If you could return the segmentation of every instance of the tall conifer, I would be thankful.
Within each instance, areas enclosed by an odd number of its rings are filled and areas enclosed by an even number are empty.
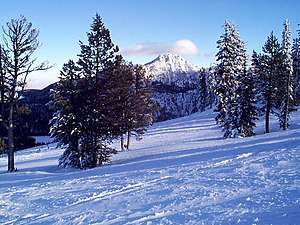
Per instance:
[[[282,65],[282,54],[280,45],[277,38],[274,35],[272,31],[271,34],[267,39],[262,49],[264,54],[259,54],[254,51],[252,55],[252,68],[255,78],[258,90],[259,90],[259,101],[261,104],[261,109],[265,114],[265,132],[268,133],[270,132],[270,114],[274,112],[274,110],[278,109],[280,103],[279,99],[279,86],[281,85],[279,81],[280,76],[279,75],[281,71]]]
[[[292,51],[291,44],[291,34],[289,26],[289,21],[285,19],[284,26],[284,30],[282,36],[283,40],[282,41],[282,68],[280,80],[282,85],[278,86],[280,93],[280,113],[279,117],[280,121],[280,126],[285,130],[289,127],[289,117],[290,113],[296,110],[295,105],[295,83],[293,69]]]
[[[53,99],[50,103],[50,105],[56,112],[52,120],[51,135],[59,142],[59,146],[67,146],[63,154],[59,160],[59,165],[66,167],[75,167],[80,168],[81,166],[80,162],[79,141],[82,133],[81,120],[81,110],[82,108],[80,104],[81,103],[80,98],[83,94],[81,91],[83,87],[80,87],[80,78],[79,69],[74,62],[71,60],[64,65],[60,74],[60,81],[56,85],[51,94]]]
[[[86,83],[85,90],[85,95],[86,99],[84,107],[86,113],[84,114],[82,122],[85,130],[81,150],[84,154],[82,159],[83,167],[94,167],[105,162],[114,151],[109,151],[107,144],[111,138],[111,134],[109,120],[106,118],[109,117],[109,112],[107,107],[108,91],[111,85],[110,80],[111,75],[110,70],[115,60],[115,55],[118,51],[118,47],[113,44],[110,35],[110,31],[105,27],[100,15],[96,14],[90,30],[87,34],[88,41],[87,44],[80,42],[81,51],[78,63],[83,73],[83,77]]]
[[[128,133],[127,149],[129,145],[129,138],[131,133],[139,134],[143,133],[152,122],[153,103],[151,89],[150,80],[146,78],[145,72],[141,66],[135,66],[131,63],[126,62],[121,55],[117,55],[118,47],[115,47],[111,40],[109,31],[104,25],[99,15],[97,14],[91,26],[91,31],[87,34],[88,38],[87,45],[80,41],[81,52],[77,64],[71,61],[63,67],[60,80],[53,93],[54,99],[52,105],[57,111],[54,118],[53,134],[61,144],[66,145],[66,149],[61,158],[59,164],[65,167],[71,166],[78,167],[82,169],[95,167],[109,161],[110,156],[117,151],[109,146],[112,140]],[[122,142],[122,148],[126,145]]]
[[[293,40],[292,52],[293,68],[293,72],[295,88],[295,100],[297,105],[299,105],[300,103],[300,38],[299,36]]]
[[[224,33],[219,41],[217,42],[218,46],[217,60],[218,64],[216,68],[215,78],[216,82],[216,93],[220,99],[215,110],[219,113],[216,118],[217,123],[222,127],[224,134],[224,138],[241,136],[245,136],[242,132],[240,118],[241,98],[241,83],[242,81],[241,76],[245,75],[246,59],[246,51],[244,47],[244,42],[240,39],[239,34],[234,25],[227,22],[224,23]]]
[[[247,72],[245,68],[245,72],[239,76],[239,86],[237,90],[238,96],[238,100],[237,98],[238,106],[237,104],[238,110],[238,130],[239,135],[243,137],[247,137],[251,136],[255,134],[253,130],[255,126],[255,120],[257,120],[257,111],[256,102],[257,104],[256,97],[256,92],[253,74],[250,68]]]

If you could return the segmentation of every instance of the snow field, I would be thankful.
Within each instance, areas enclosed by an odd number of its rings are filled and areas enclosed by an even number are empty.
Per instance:
[[[275,122],[272,126],[272,134],[263,134],[263,121],[258,124],[256,136],[242,139],[222,139],[222,134],[214,121],[214,114],[210,111],[186,117],[154,124],[141,141],[133,141],[131,150],[113,156],[111,164],[89,170],[64,169],[57,167],[57,159],[64,150],[55,148],[53,144],[16,152],[16,165],[20,171],[13,173],[6,173],[6,157],[0,158],[0,224],[6,224],[298,224],[300,216],[300,127],[300,113],[295,113],[292,118],[293,125],[289,131],[279,132]]]

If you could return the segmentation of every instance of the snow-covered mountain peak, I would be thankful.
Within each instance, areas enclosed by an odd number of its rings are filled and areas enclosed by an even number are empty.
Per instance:
[[[198,67],[188,62],[178,55],[171,53],[165,53],[167,54],[162,54],[152,61],[144,65],[147,74],[152,80],[152,84],[154,92],[153,95],[157,105],[159,106],[160,110],[157,116],[158,121],[182,116],[190,114],[193,112],[197,111],[195,102],[197,101],[197,95],[196,88],[198,83],[199,71]]]
[[[171,73],[178,72],[183,72],[187,73],[199,71],[198,67],[190,63],[177,54],[171,53],[160,54],[156,59],[146,64],[145,63],[146,70],[150,72],[152,75],[156,75],[168,72],[168,73],[173,72]]]

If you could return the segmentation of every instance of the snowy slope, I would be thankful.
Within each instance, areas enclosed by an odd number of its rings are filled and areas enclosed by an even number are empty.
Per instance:
[[[111,164],[85,171],[71,169],[64,170],[57,167],[57,160],[62,151],[51,146],[25,150],[17,153],[16,160],[19,171],[15,173],[6,173],[6,157],[0,158],[0,224],[299,224],[300,210],[300,112],[294,114],[291,122],[293,126],[287,132],[278,132],[277,125],[272,124],[272,133],[263,135],[263,121],[257,127],[257,135],[251,138],[223,140],[220,131],[214,122],[213,112],[204,112],[173,120],[156,123],[141,141],[133,143],[132,150],[114,156]]]

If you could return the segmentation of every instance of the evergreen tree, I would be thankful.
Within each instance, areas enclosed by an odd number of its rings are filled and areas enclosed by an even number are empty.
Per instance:
[[[121,149],[124,150],[125,148],[129,149],[130,143],[130,138],[132,134],[138,137],[146,131],[148,126],[152,124],[153,120],[153,114],[155,109],[153,100],[152,95],[152,88],[150,78],[146,77],[146,73],[142,66],[123,62],[119,67],[117,63],[118,70],[114,71],[115,86],[112,90],[112,96],[116,95],[117,102],[113,104],[110,104],[112,108],[111,111],[115,115],[114,120],[116,125],[118,129],[114,129],[118,132],[119,130],[121,133]],[[124,142],[124,138],[127,133],[127,143]]]
[[[109,161],[111,155],[117,151],[109,146],[112,140],[121,136],[127,132],[128,136],[127,149],[129,145],[129,138],[132,132],[136,134],[142,134],[152,122],[152,104],[153,104],[150,81],[145,77],[145,72],[141,66],[135,66],[131,63],[127,63],[122,56],[116,54],[118,50],[111,41],[108,29],[104,27],[99,15],[96,15],[88,35],[88,44],[84,44],[80,41],[81,52],[79,55],[79,60],[77,64],[71,61],[63,67],[60,80],[53,94],[55,100],[51,103],[57,112],[54,118],[53,133],[60,143],[67,146],[59,162],[63,167],[78,167],[82,169],[91,168]],[[126,145],[122,142],[122,149]]]
[[[255,134],[253,130],[255,126],[255,120],[257,120],[256,94],[255,85],[252,71],[250,69],[241,76],[239,78],[239,87],[237,91],[239,95],[239,99],[237,100],[238,104],[238,115],[239,119],[238,122],[238,126],[239,134],[244,137],[248,137],[253,135]]]
[[[112,125],[115,127],[112,129],[117,136],[121,135],[121,149],[125,151],[124,137],[128,130],[132,128],[131,120],[133,116],[134,110],[131,104],[131,100],[134,93],[134,84],[133,86],[134,78],[133,63],[128,63],[124,60],[122,56],[118,55],[116,58],[116,60],[111,72],[112,76],[111,75],[112,87],[108,90],[109,94],[108,96],[110,97],[108,106],[111,113],[110,119]]]
[[[131,105],[133,109],[134,114],[132,120],[132,128],[127,131],[127,148],[129,148],[129,143],[130,143],[129,139],[131,134],[134,134],[138,138],[145,133],[148,127],[153,123],[154,119],[154,113],[157,109],[153,98],[151,81],[151,77],[148,77],[144,68],[140,65],[134,65],[133,69],[134,75],[134,80],[133,84],[134,90],[131,100]]]
[[[82,88],[80,85],[80,78],[79,69],[71,59],[66,65],[65,63],[62,70],[60,73],[60,80],[52,91],[51,95],[53,99],[50,103],[51,106],[56,112],[52,121],[51,134],[59,142],[59,146],[65,145],[66,148],[63,154],[59,160],[59,165],[66,167],[74,167],[81,168],[80,162],[79,143],[82,128],[80,123],[81,117],[80,109],[81,109],[80,101],[80,97],[83,93],[81,92]]]
[[[281,62],[282,58],[281,48],[277,38],[274,35],[272,31],[271,34],[268,38],[262,49],[264,54],[257,54],[254,50],[252,57],[252,68],[255,78],[259,92],[259,99],[258,99],[262,106],[261,109],[265,114],[265,132],[268,133],[270,132],[270,128],[269,124],[270,118],[270,114],[274,112],[275,109],[278,109],[279,103],[279,86],[281,85],[279,81],[279,76],[282,66]]]
[[[208,103],[210,108],[214,107],[213,106],[213,105],[217,105],[217,101],[218,99],[215,92],[216,88],[216,79],[215,75],[216,75],[215,69],[215,65],[211,65],[209,69],[208,87]]]
[[[110,119],[111,113],[109,109],[110,100],[109,91],[113,86],[111,76],[113,75],[111,72],[115,62],[115,54],[118,50],[111,41],[109,30],[104,25],[100,17],[97,13],[91,26],[91,31],[87,34],[88,40],[88,44],[80,43],[81,51],[77,65],[72,60],[64,65],[59,82],[53,93],[54,100],[51,105],[57,110],[54,119],[54,123],[52,127],[52,134],[58,139],[59,143],[68,146],[59,161],[59,164],[65,167],[78,167],[82,169],[94,167],[108,161],[111,154],[116,153],[116,151],[108,146],[115,134],[112,130],[112,120]]]
[[[293,66],[292,54],[291,43],[291,34],[288,20],[285,20],[284,26],[284,30],[282,35],[283,39],[282,46],[282,68],[280,80],[281,80],[281,85],[277,88],[279,88],[280,98],[280,113],[279,118],[280,122],[280,126],[285,130],[288,128],[289,124],[288,122],[290,113],[296,110],[295,105],[295,94]]]
[[[109,99],[108,95],[108,91],[111,85],[113,85],[110,81],[111,75],[110,71],[115,61],[115,54],[118,50],[118,47],[115,47],[111,40],[109,30],[104,25],[100,16],[97,13],[91,26],[91,31],[87,34],[88,40],[88,44],[84,44],[80,41],[81,52],[79,55],[79,66],[83,73],[83,78],[85,81],[85,101],[83,107],[84,111],[82,119],[82,124],[84,128],[82,140],[81,150],[84,157],[82,159],[82,168],[89,168],[94,167],[108,160],[111,154],[115,153],[115,151],[107,147],[107,143],[109,143],[112,138],[111,126],[109,118],[110,114],[107,101]]]
[[[239,131],[240,132],[238,120],[239,120],[238,107],[239,104],[238,99],[239,94],[237,93],[239,85],[238,75],[239,76],[244,73],[246,62],[246,52],[244,48],[244,42],[240,39],[239,34],[234,25],[227,22],[225,22],[224,27],[224,33],[221,37],[221,39],[217,42],[219,51],[218,50],[217,57],[218,65],[216,69],[216,93],[219,97],[219,101],[215,111],[219,112],[216,118],[217,123],[223,128],[224,138],[232,137],[236,137],[240,135]]]
[[[199,72],[199,83],[198,88],[199,102],[199,106],[200,112],[206,111],[205,110],[207,106],[208,96],[207,84],[206,77],[207,76],[206,71],[204,68],[201,68]]]
[[[298,37],[293,40],[292,52],[293,68],[293,74],[295,82],[295,100],[297,105],[299,105],[300,101],[300,38]]]

